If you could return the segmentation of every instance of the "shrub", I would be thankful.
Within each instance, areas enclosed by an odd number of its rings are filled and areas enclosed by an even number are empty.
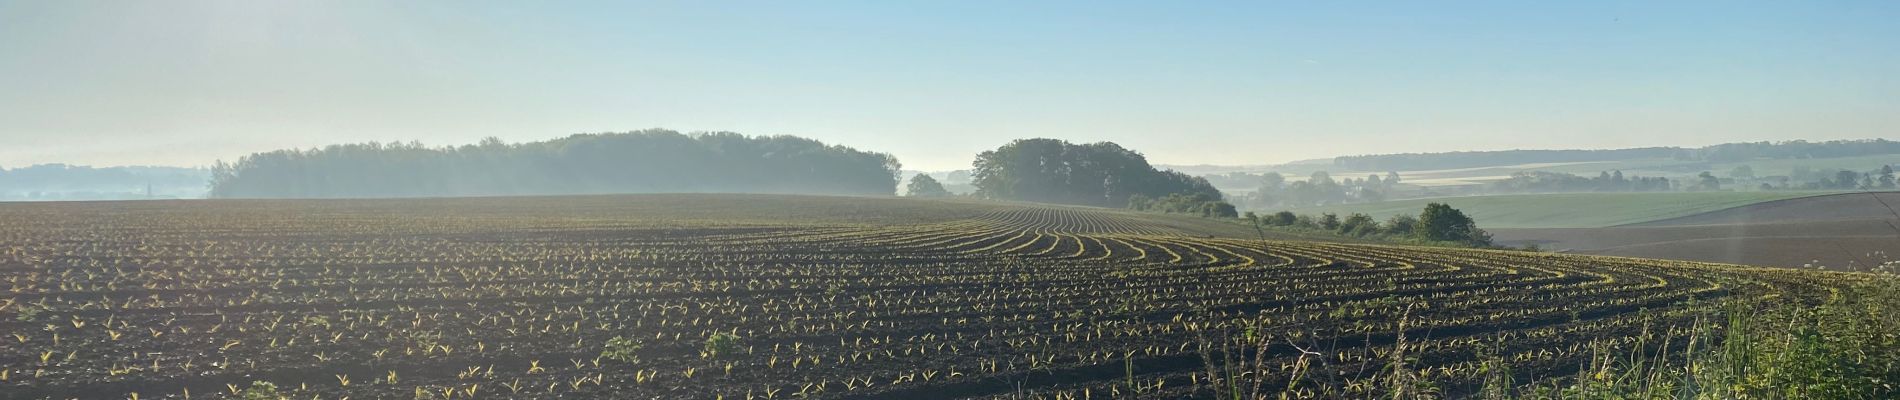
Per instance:
[[[736,335],[725,333],[715,333],[706,340],[702,352],[702,356],[706,358],[719,358],[736,354],[740,351],[739,339]]]
[[[44,308],[27,305],[23,305],[18,308],[16,319],[23,322],[31,322],[37,319],[40,314],[44,311]]]
[[[1406,236],[1413,235],[1419,221],[1416,216],[1406,215],[1395,215],[1389,219],[1385,224],[1385,231],[1391,235]]]
[[[275,384],[265,381],[254,381],[251,385],[240,393],[239,397],[244,400],[284,400],[289,398],[280,393]]]
[[[1339,233],[1357,237],[1364,237],[1374,235],[1380,233],[1380,228],[1378,222],[1366,214],[1353,213],[1342,221],[1338,229]]]
[[[636,352],[643,347],[643,343],[635,339],[619,336],[615,336],[606,342],[600,357],[606,359],[631,364],[637,364],[639,359]]]
[[[1281,211],[1271,215],[1269,224],[1277,226],[1288,226],[1295,225],[1298,221],[1299,217],[1289,211]]]

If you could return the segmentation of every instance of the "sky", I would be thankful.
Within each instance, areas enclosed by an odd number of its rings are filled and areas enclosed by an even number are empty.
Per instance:
[[[260,151],[375,140],[459,146],[492,136],[515,142],[651,128],[801,136],[895,155],[911,170],[966,169],[976,153],[1025,137],[1118,142],[1161,164],[1265,164],[1354,154],[1530,148],[1614,148],[1735,142],[1900,137],[1900,6],[1900,2],[1742,1],[1523,2],[724,1],[640,2],[505,1],[0,1],[0,168],[42,163],[203,166]]]

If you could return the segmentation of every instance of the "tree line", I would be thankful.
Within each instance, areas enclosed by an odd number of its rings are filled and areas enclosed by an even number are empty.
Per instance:
[[[1258,176],[1258,189],[1241,200],[1252,207],[1299,207],[1320,205],[1382,201],[1389,198],[1389,193],[1403,180],[1398,174],[1389,172],[1385,175],[1369,174],[1363,178],[1346,178],[1338,181],[1325,171],[1318,171],[1311,174],[1306,180],[1289,182],[1285,176],[1277,172],[1268,172]]]
[[[541,142],[505,143],[495,137],[460,147],[429,147],[416,143],[370,143],[334,145],[316,149],[275,151],[248,155],[233,163],[219,162],[212,170],[210,197],[233,198],[320,198],[472,196],[674,192],[730,192],[883,195],[895,194],[899,164],[893,156],[791,136],[749,136],[730,132],[684,133],[660,129],[621,133],[581,134]]]
[[[1587,192],[1649,192],[1674,190],[1675,186],[1669,179],[1661,177],[1625,176],[1621,170],[1600,172],[1597,177],[1586,177],[1568,173],[1541,171],[1522,171],[1513,173],[1509,178],[1491,183],[1488,188],[1495,192],[1514,193]],[[1704,190],[1720,189],[1718,185]]]
[[[1295,214],[1287,210],[1264,215],[1247,212],[1242,218],[1258,226],[1286,227],[1327,232],[1350,237],[1437,243],[1454,243],[1459,245],[1477,247],[1489,247],[1493,246],[1491,235],[1478,227],[1476,221],[1461,211],[1442,203],[1428,203],[1418,215],[1395,215],[1382,222],[1366,214],[1352,213],[1343,218],[1333,213],[1324,213],[1318,216]]]
[[[1729,173],[1731,179],[1738,182],[1749,181],[1759,182],[1759,189],[1764,190],[1893,190],[1898,189],[1893,165],[1882,165],[1879,169],[1865,172],[1841,169],[1815,169],[1804,166],[1795,166],[1789,176],[1761,177],[1754,176],[1752,171],[1739,167]]]
[[[1197,215],[1204,217],[1234,218],[1239,216],[1237,210],[1234,205],[1204,193],[1185,194],[1181,193],[1173,193],[1157,198],[1153,198],[1143,194],[1137,194],[1130,197],[1128,208],[1139,211],[1143,211]]]
[[[1752,142],[1719,144],[1685,151],[1678,154],[1679,159],[1716,162],[1734,162],[1761,159],[1801,159],[1832,158],[1895,154],[1900,154],[1900,142],[1884,139],[1870,140],[1841,140],[1814,142],[1799,140],[1780,142]]]

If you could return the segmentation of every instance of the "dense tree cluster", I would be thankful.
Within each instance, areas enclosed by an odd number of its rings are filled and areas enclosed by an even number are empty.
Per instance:
[[[1541,171],[1522,171],[1514,173],[1509,178],[1491,183],[1489,189],[1497,192],[1516,193],[1595,192],[1626,192],[1669,191],[1673,189],[1672,183],[1668,178],[1632,176],[1626,178],[1621,170],[1601,172],[1597,177],[1587,177],[1565,173]]]
[[[234,198],[322,198],[462,196],[679,192],[735,192],[886,195],[895,193],[899,163],[892,156],[790,136],[749,136],[727,132],[687,134],[655,129],[628,133],[579,134],[550,141],[510,144],[491,137],[475,145],[433,148],[414,143],[378,143],[335,145],[319,149],[276,151],[245,156],[234,164],[219,163],[212,172],[211,196]]]
[[[1204,179],[1169,170],[1157,170],[1140,154],[1110,142],[1077,144],[1055,139],[1038,138],[1016,140],[997,149],[980,153],[973,164],[972,179],[976,196],[983,198],[1111,207],[1129,207],[1131,197],[1139,195],[1154,199],[1177,193],[1186,196],[1200,195],[1219,202],[1222,194]]]

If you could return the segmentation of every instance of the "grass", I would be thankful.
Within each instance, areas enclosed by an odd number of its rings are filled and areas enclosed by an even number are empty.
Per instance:
[[[1707,399],[1882,399],[1900,395],[1900,337],[1893,334],[1900,324],[1900,278],[1886,272],[1854,276],[1856,283],[1831,292],[1819,306],[1780,305],[1775,298],[1728,299],[1686,314],[1646,310],[1635,313],[1642,330],[1633,337],[1614,340],[1583,338],[1570,350],[1585,355],[1572,373],[1541,377],[1514,370],[1512,358],[1493,350],[1480,350],[1473,361],[1475,372],[1433,374],[1430,368],[1418,369],[1403,330],[1411,309],[1399,318],[1397,339],[1370,383],[1386,399],[1470,398],[1492,400]],[[1265,362],[1271,347],[1280,346],[1257,332],[1258,326],[1244,324],[1211,340],[1203,333],[1196,341],[1208,377],[1206,390],[1221,398],[1249,399],[1346,397],[1329,389],[1338,386],[1333,377],[1309,374],[1313,356],[1324,355],[1287,340],[1286,345],[1299,353],[1290,368]],[[1271,385],[1274,379],[1286,380],[1284,386]]]
[[[1587,346],[1597,355],[1566,384],[1557,379],[1549,384],[1517,387],[1487,381],[1480,393],[1486,398],[1511,399],[1860,399],[1893,398],[1897,393],[1893,382],[1900,377],[1900,338],[1891,333],[1900,325],[1900,280],[1886,273],[1833,293],[1826,303],[1814,308],[1772,304],[1769,300],[1727,303],[1719,314],[1698,316],[1692,325],[1665,328],[1689,333],[1689,343],[1678,349],[1645,333],[1635,345],[1616,350],[1615,344],[1593,341]]]
[[[1290,210],[1299,214],[1337,213],[1343,216],[1352,213],[1364,213],[1380,219],[1399,214],[1416,214],[1428,203],[1436,202],[1448,204],[1469,214],[1484,228],[1574,228],[1614,226],[1683,216],[1769,201],[1825,194],[1832,192],[1663,192],[1659,193],[1587,193],[1496,195],[1396,200],[1383,202],[1298,208]]]

